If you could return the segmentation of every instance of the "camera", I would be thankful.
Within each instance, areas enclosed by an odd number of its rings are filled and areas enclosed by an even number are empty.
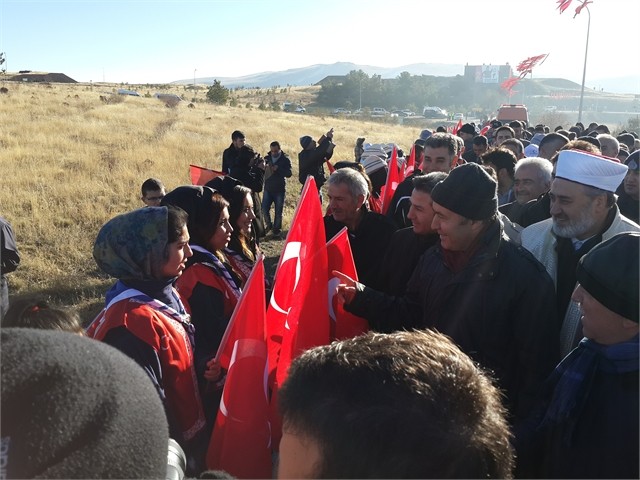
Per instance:
[[[185,476],[187,461],[185,452],[178,443],[178,442],[171,438],[169,438],[168,445],[168,452],[167,467],[166,480],[183,480]]]

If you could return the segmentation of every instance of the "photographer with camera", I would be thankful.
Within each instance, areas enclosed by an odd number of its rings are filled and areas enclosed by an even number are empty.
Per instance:
[[[265,166],[264,158],[249,145],[245,144],[240,148],[236,163],[231,166],[229,172],[230,176],[240,181],[246,187],[251,189],[254,208],[255,219],[253,221],[253,229],[256,235],[256,240],[266,235],[264,219],[260,206],[262,202],[259,193],[262,192],[264,186]]]

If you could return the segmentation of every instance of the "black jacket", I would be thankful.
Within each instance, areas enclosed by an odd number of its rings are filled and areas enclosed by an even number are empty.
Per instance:
[[[285,192],[286,178],[290,178],[292,174],[291,162],[288,156],[283,152],[281,152],[280,157],[274,162],[270,152],[265,158],[265,163],[266,167],[265,172],[264,190],[273,193],[278,193]],[[271,167],[277,166],[276,171]]]
[[[383,215],[368,210],[363,206],[364,215],[356,230],[348,232],[355,265],[360,281],[367,284],[373,284],[378,279],[378,271],[383,256],[386,252],[392,236],[396,229],[394,224]],[[334,237],[345,225],[335,220],[332,215],[324,216],[325,233],[327,241]]]
[[[318,145],[315,149],[303,150],[298,154],[299,166],[299,181],[303,186],[308,175],[313,176],[318,189],[326,182],[324,167],[324,163],[331,158],[333,152],[332,150],[333,144],[329,138],[323,137]]]
[[[404,294],[409,280],[423,253],[437,243],[439,237],[435,233],[427,236],[414,234],[413,227],[408,227],[397,231],[393,234],[389,246],[378,271],[378,277],[377,284],[367,285],[390,295],[400,295]]]
[[[480,248],[461,272],[453,273],[447,266],[439,243],[422,255],[403,296],[392,297],[360,285],[354,301],[347,305],[346,309],[368,320],[372,328],[385,332],[416,328],[433,328],[451,337],[460,348],[487,369],[493,371],[499,385],[506,393],[508,409],[519,419],[524,417],[532,407],[536,393],[559,359],[559,328],[557,320],[554,284],[543,266],[525,249],[511,242],[503,233],[501,223],[497,220],[483,235]]]

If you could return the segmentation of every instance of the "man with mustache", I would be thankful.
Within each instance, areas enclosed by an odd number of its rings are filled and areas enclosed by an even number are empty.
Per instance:
[[[582,337],[579,321],[580,315],[579,305],[570,299],[576,283],[576,267],[580,258],[601,242],[621,232],[640,231],[640,226],[620,214],[614,193],[626,175],[627,167],[604,157],[575,150],[563,150],[559,154],[556,166],[556,175],[550,190],[551,218],[525,228],[521,235],[522,246],[529,250],[546,268],[556,285],[558,315],[564,319],[561,332],[561,354],[567,354]]]

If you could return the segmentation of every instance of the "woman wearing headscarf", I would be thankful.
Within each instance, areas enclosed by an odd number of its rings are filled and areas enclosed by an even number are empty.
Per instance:
[[[190,234],[190,244],[193,254],[187,261],[185,270],[176,282],[176,288],[187,304],[195,330],[196,371],[200,384],[205,412],[210,429],[214,422],[221,393],[222,381],[219,366],[213,360],[241,292],[241,278],[231,267],[224,252],[229,242],[233,228],[229,222],[228,202],[219,194],[207,186],[180,186],[167,194],[162,201],[163,205],[171,205],[181,208],[189,214],[188,226]]]
[[[93,255],[98,266],[106,273],[118,279],[114,286],[106,293],[105,308],[86,330],[88,335],[116,347],[141,365],[153,382],[163,402],[169,423],[171,437],[179,442],[187,454],[191,472],[199,472],[203,456],[201,452],[205,422],[194,366],[194,329],[180,296],[172,285],[185,269],[187,259],[192,255],[187,228],[187,214],[180,209],[161,207],[147,207],[114,217],[102,227],[95,241]]]

